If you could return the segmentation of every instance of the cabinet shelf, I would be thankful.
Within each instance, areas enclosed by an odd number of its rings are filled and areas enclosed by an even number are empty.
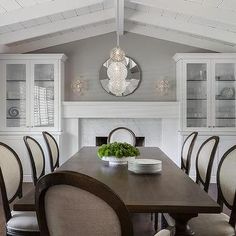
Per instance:
[[[208,119],[205,117],[187,117],[187,119]]]
[[[206,82],[208,80],[203,80],[199,79],[195,80],[197,79],[188,79],[187,82]]]
[[[208,99],[202,98],[189,98],[186,100],[206,100]]]
[[[36,82],[54,82],[54,80],[33,80]]]
[[[8,82],[26,82],[26,80],[5,80]]]
[[[216,119],[236,119],[236,117],[216,117]]]
[[[27,99],[14,98],[8,98],[5,100],[10,101],[21,101],[22,100],[23,101]]]
[[[27,118],[23,117],[7,117],[8,120],[14,120],[12,119],[17,120],[23,120]]]
[[[217,82],[235,82],[236,80],[218,80],[216,79]]]
[[[229,99],[225,98],[216,98],[216,100],[221,101],[219,100],[226,101],[232,101],[236,100],[235,98],[227,98]]]

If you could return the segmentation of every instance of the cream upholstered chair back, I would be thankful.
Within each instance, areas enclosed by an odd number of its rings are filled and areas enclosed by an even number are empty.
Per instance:
[[[30,159],[32,171],[32,176],[34,184],[35,185],[40,177],[42,177],[45,173],[45,159],[43,150],[40,144],[33,138],[29,136],[25,136],[24,139],[24,141],[28,151]]]
[[[88,176],[75,172],[65,171],[61,172],[57,171],[45,176],[38,181],[36,188],[36,207],[40,230],[42,235],[47,236],[62,236],[66,235],[75,236],[79,235],[126,236],[133,236],[132,224],[129,215],[129,213],[124,204],[120,199],[110,188],[98,181]]]
[[[210,181],[213,163],[214,161],[215,155],[218,145],[219,141],[219,137],[217,136],[212,136],[202,143],[197,153],[196,162],[196,181],[197,183],[201,183],[203,186],[205,191],[208,192]]]
[[[49,133],[44,131],[45,132],[42,132],[44,139],[46,143],[47,148],[49,156],[50,166],[52,173],[58,166],[59,168],[59,148],[57,143],[54,137]]]
[[[3,143],[0,143],[0,166],[5,185],[8,201],[12,201],[17,193],[21,190],[22,186],[22,181],[23,175],[22,166],[19,158],[15,151],[7,145]]]
[[[17,197],[21,197],[22,195],[22,190],[23,172],[21,163],[19,158],[15,151],[10,147],[4,143],[0,143],[0,185],[1,193],[3,204],[4,211],[6,218],[8,221],[11,217],[10,209],[9,204],[10,203]]]
[[[186,174],[189,174],[190,169],[191,165],[191,157],[193,149],[198,133],[199,132],[193,132],[186,138],[183,144],[181,154],[181,169],[185,171]]]
[[[136,139],[135,135],[133,131],[125,127],[119,127],[111,131],[108,137],[108,143],[119,142],[125,142],[134,146],[136,145]]]
[[[219,164],[218,170],[217,173],[218,193],[218,200],[220,204],[224,204],[231,210],[236,207],[236,200],[235,196],[236,190],[236,145],[232,147],[223,155],[223,156]]]

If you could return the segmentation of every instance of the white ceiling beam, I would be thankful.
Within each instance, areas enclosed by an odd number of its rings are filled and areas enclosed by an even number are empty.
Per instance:
[[[235,11],[228,10],[221,8],[214,7],[210,5],[202,5],[193,1],[179,0],[170,1],[164,0],[129,0],[130,2],[147,6],[161,9],[179,13],[192,16],[191,15],[214,21],[222,22],[223,23],[232,25],[236,25],[236,16]]]
[[[36,26],[29,28],[13,32],[2,34],[0,38],[0,44],[8,44],[13,43],[18,41],[22,41],[28,39],[45,35],[55,33],[66,30],[100,22],[103,21],[109,20],[114,18],[114,10],[112,9],[108,9],[106,10],[98,11],[88,14],[67,19],[54,22],[47,24]]]
[[[50,47],[75,41],[104,34],[112,32],[114,32],[115,27],[115,23],[108,23],[110,24],[105,24],[94,27],[90,26],[84,30],[79,30],[68,32],[67,33],[48,38],[45,38],[14,46],[9,47],[7,53],[25,53],[33,51]]]
[[[58,0],[56,1],[51,1],[40,4],[33,5],[33,6],[23,8],[8,12],[5,13],[0,15],[0,27],[3,26],[17,23],[30,20],[37,18],[43,17],[71,10],[81,8],[92,5],[94,4],[103,2],[103,0]]]
[[[164,28],[178,31],[207,38],[214,40],[222,41],[223,44],[223,42],[232,44],[236,44],[236,33],[225,31],[218,29],[206,26],[191,23],[180,20],[173,18],[165,17],[154,14],[143,12],[138,11],[130,9],[126,9],[126,11],[125,18],[130,21],[139,22],[139,23],[152,25]]]
[[[1,45],[0,43],[0,54],[2,53],[6,53],[11,49],[7,46],[5,45]]]
[[[233,46],[226,45],[222,43],[217,42],[201,38],[199,38],[189,35],[178,32],[177,31],[169,30],[162,28],[138,25],[134,23],[129,22],[125,22],[125,29],[126,31],[151,37],[159,39],[186,45],[200,48],[217,52],[236,52],[236,48]]]
[[[123,35],[124,33],[124,0],[115,0],[115,4],[116,18],[116,26],[117,32],[119,35]]]

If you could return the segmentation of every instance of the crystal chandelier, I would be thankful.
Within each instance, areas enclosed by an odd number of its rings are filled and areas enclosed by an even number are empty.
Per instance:
[[[110,63],[107,70],[107,74],[109,79],[109,82],[108,87],[111,92],[117,96],[122,96],[126,89],[129,84],[130,83],[126,81],[126,78],[128,73],[126,65],[125,54],[125,52],[120,48],[119,43],[119,37],[118,28],[117,31],[117,46],[110,51]],[[119,16],[119,11],[117,7],[118,12],[117,13]]]

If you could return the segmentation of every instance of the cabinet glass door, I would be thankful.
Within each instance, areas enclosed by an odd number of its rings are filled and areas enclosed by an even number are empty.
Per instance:
[[[215,96],[214,115],[215,113],[214,126],[217,127],[221,128],[230,127],[235,127],[236,125],[235,119],[236,109],[235,91],[236,87],[236,64],[234,63],[215,63],[215,82],[213,85],[213,89],[215,92]]]
[[[34,85],[33,94],[34,101],[33,108],[34,113],[33,114],[33,126],[36,127],[54,127],[54,89],[55,71],[55,67],[54,63],[47,63],[49,64],[40,63],[36,64],[36,62],[33,66]]]
[[[186,83],[186,90],[187,88],[186,95],[186,126],[187,128],[194,127],[207,127],[207,86],[208,88],[207,81],[207,63],[187,63],[186,66],[186,76],[187,74]]]
[[[26,82],[27,64],[20,64],[14,63],[10,64],[6,63],[5,66],[6,88],[6,127],[26,127]]]

